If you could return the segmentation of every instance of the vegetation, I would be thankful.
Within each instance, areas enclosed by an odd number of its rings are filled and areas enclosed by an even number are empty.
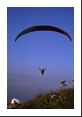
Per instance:
[[[74,107],[74,88],[64,88],[64,87],[56,91],[51,91],[46,94],[42,94],[37,96],[33,99],[30,101],[25,102],[20,104],[20,105],[17,106],[16,104],[13,108],[16,108],[21,109],[19,108],[24,109],[73,109]],[[8,103],[8,107],[9,109],[9,105]]]

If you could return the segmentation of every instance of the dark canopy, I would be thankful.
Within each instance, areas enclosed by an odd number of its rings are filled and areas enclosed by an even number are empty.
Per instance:
[[[22,31],[16,36],[15,41],[16,41],[22,36],[25,34],[27,34],[31,32],[38,31],[51,31],[60,33],[66,36],[66,38],[67,36],[70,41],[72,40],[72,39],[68,33],[62,29],[54,26],[44,25],[40,25],[38,26],[33,26]]]

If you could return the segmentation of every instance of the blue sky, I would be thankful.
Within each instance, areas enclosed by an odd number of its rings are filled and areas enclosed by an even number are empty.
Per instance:
[[[25,7],[27,8],[19,7],[21,8],[13,7],[8,7],[7,10],[7,41],[8,55],[7,53],[8,59],[8,87],[8,99],[10,99],[14,97],[19,98],[25,100],[41,92],[47,91],[51,89],[54,89],[59,87],[59,82],[63,80],[72,80],[74,77],[74,9],[71,7],[46,7],[42,8],[38,7]],[[69,41],[66,36],[56,32],[56,33],[49,31],[44,31],[34,32],[27,34],[23,36],[16,42],[15,43],[15,38],[18,33],[22,31],[22,30],[35,25],[50,25],[59,27],[63,29],[69,33],[72,38],[72,42]],[[41,75],[38,69],[41,65],[42,66],[46,68],[46,71],[43,77]],[[26,92],[28,92],[28,95],[26,95]]]

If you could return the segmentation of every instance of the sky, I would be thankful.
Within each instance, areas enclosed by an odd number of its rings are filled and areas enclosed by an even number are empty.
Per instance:
[[[8,7],[7,10],[7,90],[8,94],[7,98],[9,102],[12,98],[17,98],[21,100],[26,100],[30,99],[39,94],[47,91],[56,89],[60,87],[60,81],[65,80],[69,81],[74,79],[74,8],[72,7]],[[64,35],[56,32],[48,31],[40,31],[32,32],[28,34],[24,35],[16,42],[15,43],[15,39],[18,33],[25,29],[36,25],[48,25],[60,27],[69,33],[72,39],[71,43],[68,38]],[[39,67],[43,67],[47,69],[46,70],[43,76],[41,74],[39,70]]]

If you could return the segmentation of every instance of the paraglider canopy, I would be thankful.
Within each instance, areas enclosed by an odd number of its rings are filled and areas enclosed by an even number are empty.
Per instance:
[[[16,42],[19,38],[25,34],[27,34],[31,32],[38,31],[51,31],[60,33],[64,35],[71,41],[72,39],[70,35],[65,31],[62,29],[58,27],[46,25],[40,25],[38,26],[33,26],[22,31],[16,36],[15,41]]]

